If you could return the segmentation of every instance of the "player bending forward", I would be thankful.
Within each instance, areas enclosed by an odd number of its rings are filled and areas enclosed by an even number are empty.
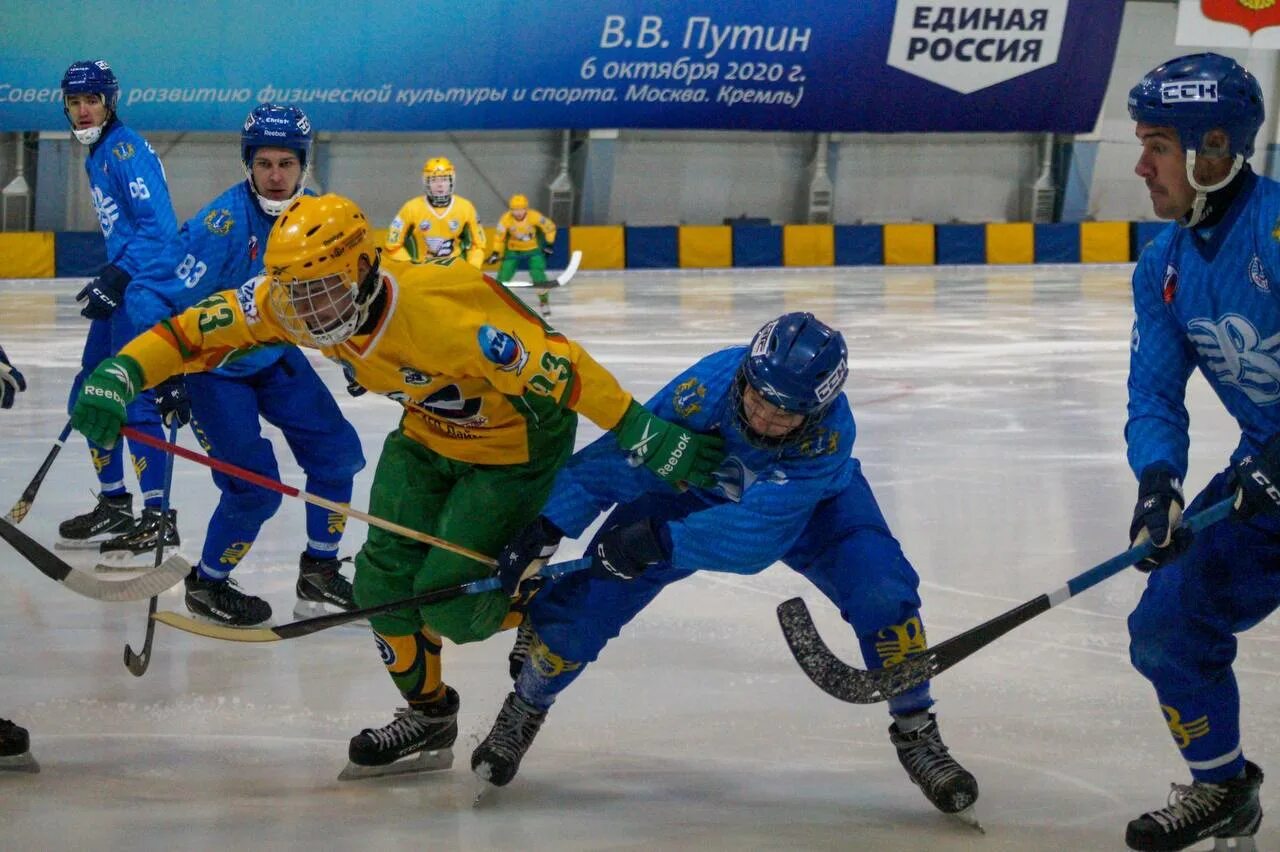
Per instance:
[[[715,352],[681,373],[647,404],[655,414],[698,431],[719,432],[728,455],[711,485],[675,493],[646,470],[629,467],[610,434],[576,454],[560,474],[542,515],[504,550],[498,559],[505,589],[512,590],[554,552],[563,536],[579,536],[602,512],[617,504],[588,548],[593,563],[588,571],[559,579],[535,596],[511,657],[514,684],[490,733],[471,756],[474,772],[496,786],[510,783],[555,699],[663,588],[702,569],[752,575],[780,560],[806,577],[834,602],[853,627],[869,667],[891,666],[927,649],[919,612],[918,577],[889,530],[852,450],[855,430],[851,409],[841,390],[848,371],[843,337],[808,313],[789,313],[761,327],[749,346]],[[890,700],[890,739],[907,774],[937,808],[970,821],[979,790],[973,776],[951,757],[939,734],[928,683]]]

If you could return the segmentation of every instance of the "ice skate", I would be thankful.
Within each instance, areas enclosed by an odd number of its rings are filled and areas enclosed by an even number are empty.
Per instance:
[[[337,778],[342,781],[357,780],[375,777],[438,771],[451,768],[453,760],[452,746],[457,738],[457,714],[460,704],[458,692],[447,686],[444,700],[420,708],[412,706],[396,709],[394,721],[378,729],[365,729],[350,741],[348,763]]]
[[[481,781],[495,787],[505,786],[515,777],[522,759],[532,743],[546,717],[546,711],[539,711],[511,692],[507,697],[490,732],[472,753],[471,760],[472,770]],[[476,804],[482,798],[489,786],[484,786],[476,793]]]
[[[926,724],[904,733],[899,726],[906,719],[899,716],[889,730],[891,740],[897,750],[899,759],[912,782],[919,786],[931,803],[945,814],[951,815],[979,831],[983,831],[973,807],[979,795],[976,779],[953,758],[940,736],[935,714],[929,713]]]
[[[534,629],[527,619],[517,628],[515,641],[508,657],[510,678],[514,681],[518,678],[521,670],[528,657],[530,648],[534,637]]]
[[[184,581],[186,590],[185,601],[187,608],[193,615],[212,623],[230,627],[254,627],[266,623],[272,616],[271,606],[265,600],[242,592],[234,580],[207,580],[200,577],[197,570],[193,568]]]
[[[1181,850],[1210,837],[1215,839],[1215,852],[1230,850],[1257,850],[1253,839],[1263,818],[1258,794],[1264,775],[1258,766],[1246,760],[1244,777],[1217,783],[1195,782],[1190,785],[1172,784],[1167,807],[1144,814],[1128,824],[1125,839],[1128,848],[1145,852],[1170,852]]]
[[[144,507],[140,518],[130,531],[100,544],[101,560],[95,568],[99,571],[120,571],[143,570],[152,567],[156,548],[161,534],[161,513],[158,508]],[[176,525],[176,510],[170,508],[164,526],[164,552],[162,558],[167,558],[175,553],[180,543]]]
[[[30,752],[29,735],[27,730],[6,719],[0,719],[0,771],[8,771],[36,773],[41,770]]]
[[[339,573],[340,564],[350,559],[318,559],[304,552],[300,558],[300,572],[296,587],[297,600],[293,612],[295,618],[302,619],[320,616],[336,611],[349,611],[356,608],[351,583]],[[353,624],[367,624],[367,622],[353,622]]]
[[[132,531],[135,523],[132,511],[132,494],[126,493],[116,496],[98,495],[96,506],[89,512],[71,518],[59,524],[59,538],[55,544],[56,549],[96,549],[105,541]]]

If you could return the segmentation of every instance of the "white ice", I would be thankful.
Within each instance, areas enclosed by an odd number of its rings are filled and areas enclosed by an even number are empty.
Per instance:
[[[146,604],[98,604],[53,584],[0,543],[0,714],[29,727],[42,775],[0,774],[0,849],[642,849],[1121,850],[1126,820],[1163,803],[1170,782],[1188,779],[1150,688],[1128,663],[1125,618],[1140,595],[1144,577],[1128,571],[1026,625],[934,681],[936,707],[946,742],[979,779],[985,837],[938,813],[908,781],[888,740],[885,708],[843,704],[817,690],[792,660],[775,621],[774,606],[788,596],[804,594],[835,651],[861,667],[854,640],[831,605],[801,578],[778,565],[755,577],[705,573],[667,590],[559,700],[515,782],[473,810],[469,748],[487,731],[506,693],[510,634],[445,652],[445,675],[463,698],[455,769],[431,777],[339,785],[348,739],[364,727],[386,724],[398,699],[366,629],[344,628],[272,645],[246,646],[197,638],[159,627],[150,672],[134,679],[121,663],[122,647],[142,642]],[[583,343],[638,396],[648,396],[682,367],[718,347],[746,342],[760,324],[786,310],[807,309],[844,330],[851,351],[849,394],[859,428],[855,451],[921,580],[926,626],[935,643],[1050,589],[1124,548],[1135,489],[1122,440],[1130,319],[1127,267],[1072,266],[584,274],[552,297],[555,326]],[[0,282],[0,341],[32,385],[14,410],[0,413],[0,512],[17,498],[65,421],[64,403],[86,330],[72,299],[79,281]],[[1246,754],[1265,768],[1280,768],[1280,631],[1273,620],[1243,637],[1238,663]],[[303,535],[303,506],[287,499],[235,576],[288,618]],[[82,440],[72,437],[22,527],[48,545],[60,520],[91,507],[94,481]],[[1239,433],[1198,376],[1192,380],[1192,490],[1222,466]],[[316,363],[360,433],[370,464],[358,479],[354,506],[365,507],[374,460],[400,409],[385,398],[346,396],[340,371],[317,358]],[[194,559],[216,493],[204,468],[179,460],[174,487],[185,554]],[[272,430],[285,480],[301,488],[303,477]],[[1280,783],[1262,786],[1264,811],[1280,814]],[[1259,838],[1264,849],[1280,845],[1276,817],[1268,817]],[[365,528],[351,524],[343,551],[355,552]],[[185,611],[176,589],[162,596],[161,608]],[[585,423],[580,442],[599,433]]]

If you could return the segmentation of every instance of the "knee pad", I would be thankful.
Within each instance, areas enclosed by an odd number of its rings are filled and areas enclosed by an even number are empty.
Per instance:
[[[282,502],[282,495],[256,486],[245,486],[244,488],[224,488],[218,508],[224,510],[238,523],[256,527],[264,523],[277,512]]]
[[[457,644],[479,641],[488,638],[500,629],[509,607],[509,598],[500,591],[474,595],[467,595],[445,602],[422,607],[420,611],[423,620],[433,630]]]

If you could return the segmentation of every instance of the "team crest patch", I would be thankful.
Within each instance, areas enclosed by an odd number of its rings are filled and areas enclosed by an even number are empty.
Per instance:
[[[683,418],[688,418],[700,411],[707,392],[706,388],[697,377],[692,377],[677,386],[673,395],[673,407],[677,415]]]
[[[1178,284],[1178,270],[1171,264],[1167,265],[1162,285],[1162,299],[1165,304],[1171,304],[1175,296]]]
[[[229,233],[235,223],[230,211],[226,209],[216,209],[210,211],[204,219],[204,223],[208,231],[213,234],[219,236],[224,236]]]
[[[450,231],[454,231],[456,232],[459,228],[460,224],[458,220],[450,219],[448,222],[448,226]]]
[[[1249,262],[1248,271],[1250,279],[1255,287],[1262,292],[1266,293],[1270,293],[1270,285],[1260,258],[1255,254]]]
[[[516,335],[506,333],[490,325],[483,325],[478,332],[478,343],[485,358],[498,365],[501,371],[521,373],[529,357],[527,350]]]
[[[419,230],[423,232],[429,231],[432,223],[428,220],[424,220],[419,223]]]
[[[414,368],[410,367],[402,366],[399,371],[404,382],[409,385],[418,386],[426,386],[432,381],[432,377]]]
[[[122,161],[127,160],[133,157],[135,153],[135,149],[131,142],[121,142],[112,148],[112,153],[117,159]]]
[[[249,241],[249,257],[251,264],[256,263],[259,253],[259,241],[256,235],[251,235]]]

